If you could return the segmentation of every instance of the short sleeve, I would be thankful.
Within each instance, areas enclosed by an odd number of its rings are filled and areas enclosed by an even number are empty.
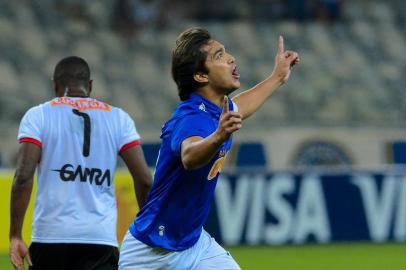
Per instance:
[[[180,148],[183,141],[188,138],[194,136],[199,136],[204,138],[210,135],[214,131],[215,127],[214,123],[209,114],[195,114],[184,117],[177,123],[172,135],[171,146],[171,150],[178,156],[180,156]]]
[[[120,120],[121,125],[119,133],[119,153],[123,152],[129,148],[140,144],[140,136],[137,131],[135,125],[134,121],[131,118],[127,113],[120,109],[119,111],[121,122]]]
[[[42,145],[42,133],[44,122],[43,112],[41,106],[36,106],[27,111],[21,120],[18,134],[17,138],[19,142],[28,142],[36,144],[40,146]]]
[[[231,109],[232,111],[237,112],[239,111],[239,109],[236,103],[234,102],[230,99],[232,103],[232,107],[233,106]]]

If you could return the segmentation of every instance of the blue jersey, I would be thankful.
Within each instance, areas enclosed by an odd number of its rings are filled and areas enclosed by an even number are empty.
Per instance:
[[[130,229],[131,234],[137,239],[146,244],[153,247],[160,247],[175,251],[184,250],[194,245],[198,240],[205,222],[209,213],[218,176],[224,164],[225,158],[232,145],[231,137],[221,145],[218,151],[209,163],[197,169],[191,170],[185,170],[181,160],[181,143],[189,137],[194,136],[207,137],[217,129],[218,123],[222,108],[197,94],[192,94],[189,99],[179,104],[171,118],[162,128],[161,140],[162,140],[153,183],[145,205],[140,211]],[[236,110],[234,103],[229,99],[230,111]]]

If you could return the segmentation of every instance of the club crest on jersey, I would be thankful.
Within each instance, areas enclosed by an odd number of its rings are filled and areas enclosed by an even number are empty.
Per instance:
[[[221,150],[218,158],[214,163],[211,169],[207,178],[207,180],[211,180],[214,178],[221,172],[224,165],[227,153],[227,151],[225,150]]]
[[[88,182],[95,185],[100,186],[107,180],[107,186],[111,186],[111,176],[109,168],[103,172],[100,168],[88,168],[84,167],[83,169],[81,165],[78,165],[76,170],[72,164],[66,164],[59,170],[53,170],[53,171],[59,172],[59,176],[62,181],[66,182],[71,181],[75,181],[78,177],[81,182]]]

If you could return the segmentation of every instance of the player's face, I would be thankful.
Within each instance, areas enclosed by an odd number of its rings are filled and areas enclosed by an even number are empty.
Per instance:
[[[208,74],[208,83],[212,89],[216,90],[223,94],[228,94],[232,92],[240,87],[240,75],[238,71],[235,59],[231,54],[227,53],[224,46],[216,40],[212,40],[203,48],[208,52],[207,58],[205,64],[209,71]]]

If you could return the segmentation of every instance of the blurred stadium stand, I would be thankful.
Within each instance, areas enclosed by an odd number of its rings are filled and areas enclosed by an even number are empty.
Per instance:
[[[13,166],[17,146],[16,137],[19,122],[24,112],[30,107],[47,100],[53,96],[51,78],[54,66],[61,57],[74,54],[84,57],[90,64],[94,81],[94,96],[126,110],[135,120],[138,129],[147,141],[157,142],[161,125],[167,120],[178,101],[176,87],[170,76],[170,64],[171,50],[178,34],[187,27],[198,25],[208,28],[216,38],[220,40],[236,58],[242,75],[242,89],[246,89],[271,73],[278,34],[283,34],[287,47],[300,51],[302,62],[291,81],[267,103],[258,114],[244,124],[247,130],[262,130],[265,122],[267,127],[345,127],[406,128],[406,96],[404,80],[406,73],[406,1],[399,0],[385,1],[337,1],[341,6],[328,6],[328,1],[220,1],[190,1],[188,6],[182,5],[182,1],[119,1],[109,0],[88,2],[75,0],[53,1],[49,0],[37,1],[22,0],[18,1],[0,1],[0,130],[3,165]],[[116,21],[123,16],[118,4],[130,4],[133,10],[139,9],[145,2],[156,2],[157,12],[148,13],[148,6],[138,18],[130,10],[125,20]],[[302,4],[319,2],[317,7]],[[266,156],[260,156],[260,164],[266,161]],[[295,8],[286,10],[287,3]]]

